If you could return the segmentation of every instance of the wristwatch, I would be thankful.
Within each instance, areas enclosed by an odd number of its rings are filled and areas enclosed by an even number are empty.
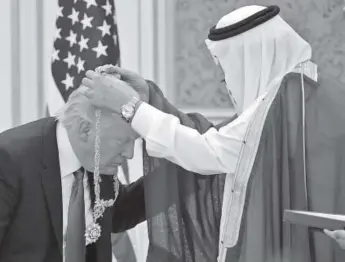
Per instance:
[[[121,107],[121,115],[124,120],[129,124],[134,116],[136,108],[137,103],[140,101],[139,98],[138,98],[134,96],[129,102]]]

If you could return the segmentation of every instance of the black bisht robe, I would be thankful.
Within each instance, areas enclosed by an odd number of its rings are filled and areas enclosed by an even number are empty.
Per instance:
[[[283,223],[283,210],[288,209],[305,210],[338,214],[345,214],[345,113],[345,87],[330,79],[320,77],[318,84],[304,75],[305,127],[306,178],[304,177],[303,150],[303,128],[301,74],[291,73],[285,77],[267,114],[247,187],[246,198],[238,243],[233,247],[228,249],[226,262],[339,262],[345,260],[345,251],[341,250],[335,242],[330,239],[322,232],[312,231],[305,227]]]

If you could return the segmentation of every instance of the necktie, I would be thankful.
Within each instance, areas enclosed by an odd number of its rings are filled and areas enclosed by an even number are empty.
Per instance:
[[[84,191],[83,179],[84,175],[84,171],[82,168],[77,171],[73,173],[75,178],[72,189],[69,205],[68,222],[67,226],[66,239],[65,262],[85,262],[86,256],[85,235],[85,214]]]

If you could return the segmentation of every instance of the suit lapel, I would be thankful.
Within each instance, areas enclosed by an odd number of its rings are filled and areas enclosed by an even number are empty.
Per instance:
[[[56,133],[56,122],[54,118],[49,118],[46,124],[43,129],[42,140],[42,157],[43,167],[41,171],[41,177],[42,185],[44,190],[48,208],[50,213],[50,217],[60,252],[62,253],[62,233],[63,229],[62,220],[62,193],[61,178],[59,162],[59,158]]]

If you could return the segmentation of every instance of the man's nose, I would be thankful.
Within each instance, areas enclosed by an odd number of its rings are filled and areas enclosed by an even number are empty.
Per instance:
[[[126,158],[127,159],[132,159],[134,154],[134,143],[132,143],[126,147],[122,154],[122,156]]]

